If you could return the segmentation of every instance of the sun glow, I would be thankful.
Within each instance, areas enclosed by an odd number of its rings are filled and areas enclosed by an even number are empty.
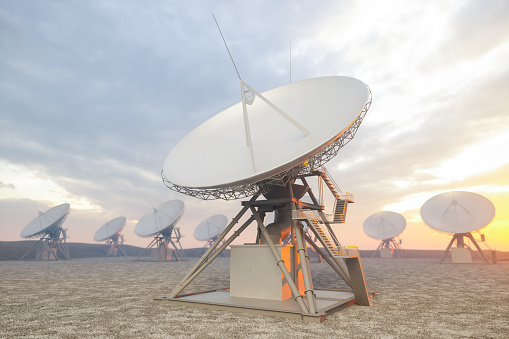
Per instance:
[[[509,131],[509,127],[492,136],[476,144],[466,148],[454,158],[446,161],[437,167],[432,169],[421,170],[421,172],[435,176],[440,183],[445,183],[451,180],[461,180],[475,174],[492,171],[504,165],[509,163]]]

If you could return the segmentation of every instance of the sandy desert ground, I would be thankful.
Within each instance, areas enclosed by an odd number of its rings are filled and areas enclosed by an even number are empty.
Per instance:
[[[185,262],[133,262],[131,258],[93,258],[53,262],[27,261],[0,261],[0,338],[56,338],[94,337],[99,338],[176,338],[180,337],[203,338],[281,338],[310,337],[331,338],[335,337],[360,338],[456,338],[460,337],[483,338],[507,338],[509,334],[509,262],[502,262],[496,265],[474,264],[440,264],[437,259],[362,259],[370,291],[376,292],[373,307],[351,306],[334,314],[321,324],[308,324],[282,318],[175,306],[153,302],[152,297],[165,295],[192,266],[196,259]],[[208,290],[229,285],[229,258],[219,258],[199,276],[184,292]],[[334,288],[343,287],[327,264],[313,263],[312,268],[316,288]]]

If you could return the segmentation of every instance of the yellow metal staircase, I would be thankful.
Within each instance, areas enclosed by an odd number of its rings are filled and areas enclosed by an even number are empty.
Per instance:
[[[315,229],[320,237],[330,250],[333,255],[335,256],[339,256],[339,251],[337,247],[329,236],[328,233],[325,232],[321,226],[321,224],[316,220],[310,220],[312,224],[312,225]]]
[[[339,256],[340,254],[338,247],[339,244],[335,244],[335,243],[331,236],[326,228],[322,226],[322,221],[320,216],[318,213],[307,210],[296,210],[292,212],[292,218],[299,220],[305,220],[309,222],[309,226],[316,231],[312,233],[316,233],[334,256]]]
[[[347,192],[345,195],[341,195],[339,188],[328,172],[324,166],[318,172],[323,181],[327,186],[333,195],[336,200],[336,204],[334,206],[333,219],[332,223],[345,223],[348,203],[354,203],[353,194]]]

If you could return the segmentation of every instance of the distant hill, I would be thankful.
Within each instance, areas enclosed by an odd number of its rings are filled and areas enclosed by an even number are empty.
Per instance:
[[[37,240],[26,240],[24,241],[0,241],[0,261],[11,260],[17,260],[36,244]],[[75,243],[67,242],[71,258],[84,258],[105,257],[105,245],[103,244]],[[144,248],[128,245],[124,245],[128,256],[131,257],[136,257],[141,254]],[[205,251],[201,248],[193,248],[184,250],[186,257],[197,257]],[[31,253],[26,259],[34,259],[35,254]],[[148,250],[144,257],[150,256],[150,252]]]
[[[0,261],[11,260],[17,260],[37,242],[36,240],[26,240],[24,241],[0,241]],[[68,246],[71,258],[84,258],[105,257],[105,244],[74,243],[70,242]],[[407,258],[440,258],[444,250],[406,250]],[[128,245],[124,245],[129,257],[137,257],[145,248]],[[201,248],[184,249],[185,257],[198,257],[205,251]],[[497,251],[497,261],[509,260],[509,252],[505,252]],[[363,258],[370,258],[374,250],[361,250],[360,253]],[[486,256],[491,260],[491,251],[485,251]],[[31,254],[27,259],[33,259],[35,254]],[[149,251],[144,256],[150,256]],[[228,248],[225,252],[229,253]]]

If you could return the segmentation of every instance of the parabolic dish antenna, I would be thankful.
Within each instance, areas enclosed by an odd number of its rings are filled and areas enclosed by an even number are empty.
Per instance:
[[[223,230],[229,221],[225,215],[215,215],[206,219],[199,224],[195,229],[193,235],[196,240],[201,241],[207,241],[211,239],[215,239]]]
[[[248,89],[242,92],[243,101],[225,110],[208,120],[185,136],[171,151],[165,161],[162,173],[163,180],[170,189],[203,199],[221,198],[225,199],[240,198],[252,195],[258,191],[260,187],[266,186],[268,191],[271,184],[285,185],[287,178],[317,169],[337,154],[338,150],[353,137],[371,103],[371,93],[367,85],[354,78],[342,76],[330,76],[310,79],[292,83],[265,92],[261,94],[241,80],[241,86]]]
[[[21,260],[28,256],[33,251],[35,251],[35,260],[58,260],[58,255],[59,249],[65,259],[71,259],[69,250],[66,243],[67,231],[61,227],[65,221],[70,211],[70,205],[66,203],[54,207],[44,212],[37,212],[40,214],[37,217],[24,227],[20,234],[21,237],[25,238],[40,237],[33,247],[28,250],[20,259]]]
[[[461,191],[451,191],[436,195],[425,202],[421,208],[420,213],[423,220],[430,227],[438,231],[452,234],[473,232],[487,226],[493,219],[495,215],[495,208],[492,202],[483,196],[476,193]]]
[[[365,233],[371,238],[381,240],[394,238],[395,237],[402,233],[406,226],[406,220],[404,216],[398,213],[390,211],[381,211],[370,216],[364,221],[363,228]]]
[[[134,230],[137,235],[141,237],[148,237],[153,236],[159,233],[162,233],[166,230],[177,224],[184,212],[184,202],[180,200],[171,200],[158,205],[144,215],[138,222]]]
[[[451,259],[453,263],[472,263],[472,254],[474,254],[487,263],[489,262],[479,245],[471,233],[487,226],[493,219],[495,215],[495,208],[492,202],[483,196],[476,193],[463,191],[451,191],[436,195],[425,202],[421,208],[420,213],[423,220],[426,224],[437,231],[452,234],[452,238],[441,257],[441,262],[443,262],[447,254],[451,251]],[[477,253],[465,242],[465,238],[469,239],[471,243],[477,249]],[[456,242],[457,247],[453,248],[452,245]]]
[[[98,229],[93,237],[95,241],[99,241],[98,242],[106,240],[119,235],[121,231],[122,231],[126,224],[126,217],[118,217],[111,220]]]
[[[357,248],[341,246],[330,225],[332,221],[325,216],[321,198],[323,186],[327,186],[337,202],[333,222],[343,223],[346,212],[346,204],[353,201],[352,194],[341,195],[334,182],[322,166],[336,155],[343,146],[353,138],[371,103],[371,93],[366,84],[354,78],[337,76],[317,78],[289,84],[260,94],[241,79],[239,74],[242,101],[218,114],[193,130],[176,145],[166,158],[162,173],[163,181],[170,189],[202,199],[234,199],[251,196],[250,200],[242,202],[243,207],[211,244],[191,270],[164,300],[186,302],[179,294],[253,222],[259,227],[254,243],[231,246],[230,290],[220,296],[207,297],[208,292],[193,293],[193,300],[211,305],[223,305],[263,311],[268,310],[259,303],[248,304],[247,300],[266,299],[293,304],[305,315],[317,316],[326,310],[317,307],[306,247],[307,242],[351,288],[357,304],[369,306],[371,302],[363,273]],[[313,193],[307,181],[312,176],[319,180],[319,201]],[[233,228],[248,210],[252,215],[231,234]],[[265,227],[264,220],[267,212],[274,212],[274,221]],[[303,232],[302,224],[306,224],[315,236],[315,240]],[[224,298],[243,300],[243,306],[230,304]],[[290,233],[290,245],[281,244]],[[305,195],[312,203],[301,200]],[[262,194],[266,200],[257,200]],[[287,258],[289,271],[283,258]],[[276,264],[279,268],[269,272]]]
[[[181,234],[179,229],[176,225],[180,220],[184,212],[184,202],[180,200],[171,200],[158,205],[144,215],[140,219],[135,227],[135,233],[141,237],[153,237],[152,241],[136,259],[139,260],[147,251],[151,250],[151,261],[168,261],[172,260],[172,253],[174,253],[176,261],[185,260],[185,254],[180,243]],[[169,247],[170,244],[173,248]]]
[[[39,212],[39,215],[28,224],[24,227],[20,234],[21,237],[25,238],[29,238],[38,236],[42,235],[46,233],[50,233],[54,230],[58,229],[63,223],[68,215],[70,211],[70,204],[66,203],[54,207],[50,209],[45,212]]]

